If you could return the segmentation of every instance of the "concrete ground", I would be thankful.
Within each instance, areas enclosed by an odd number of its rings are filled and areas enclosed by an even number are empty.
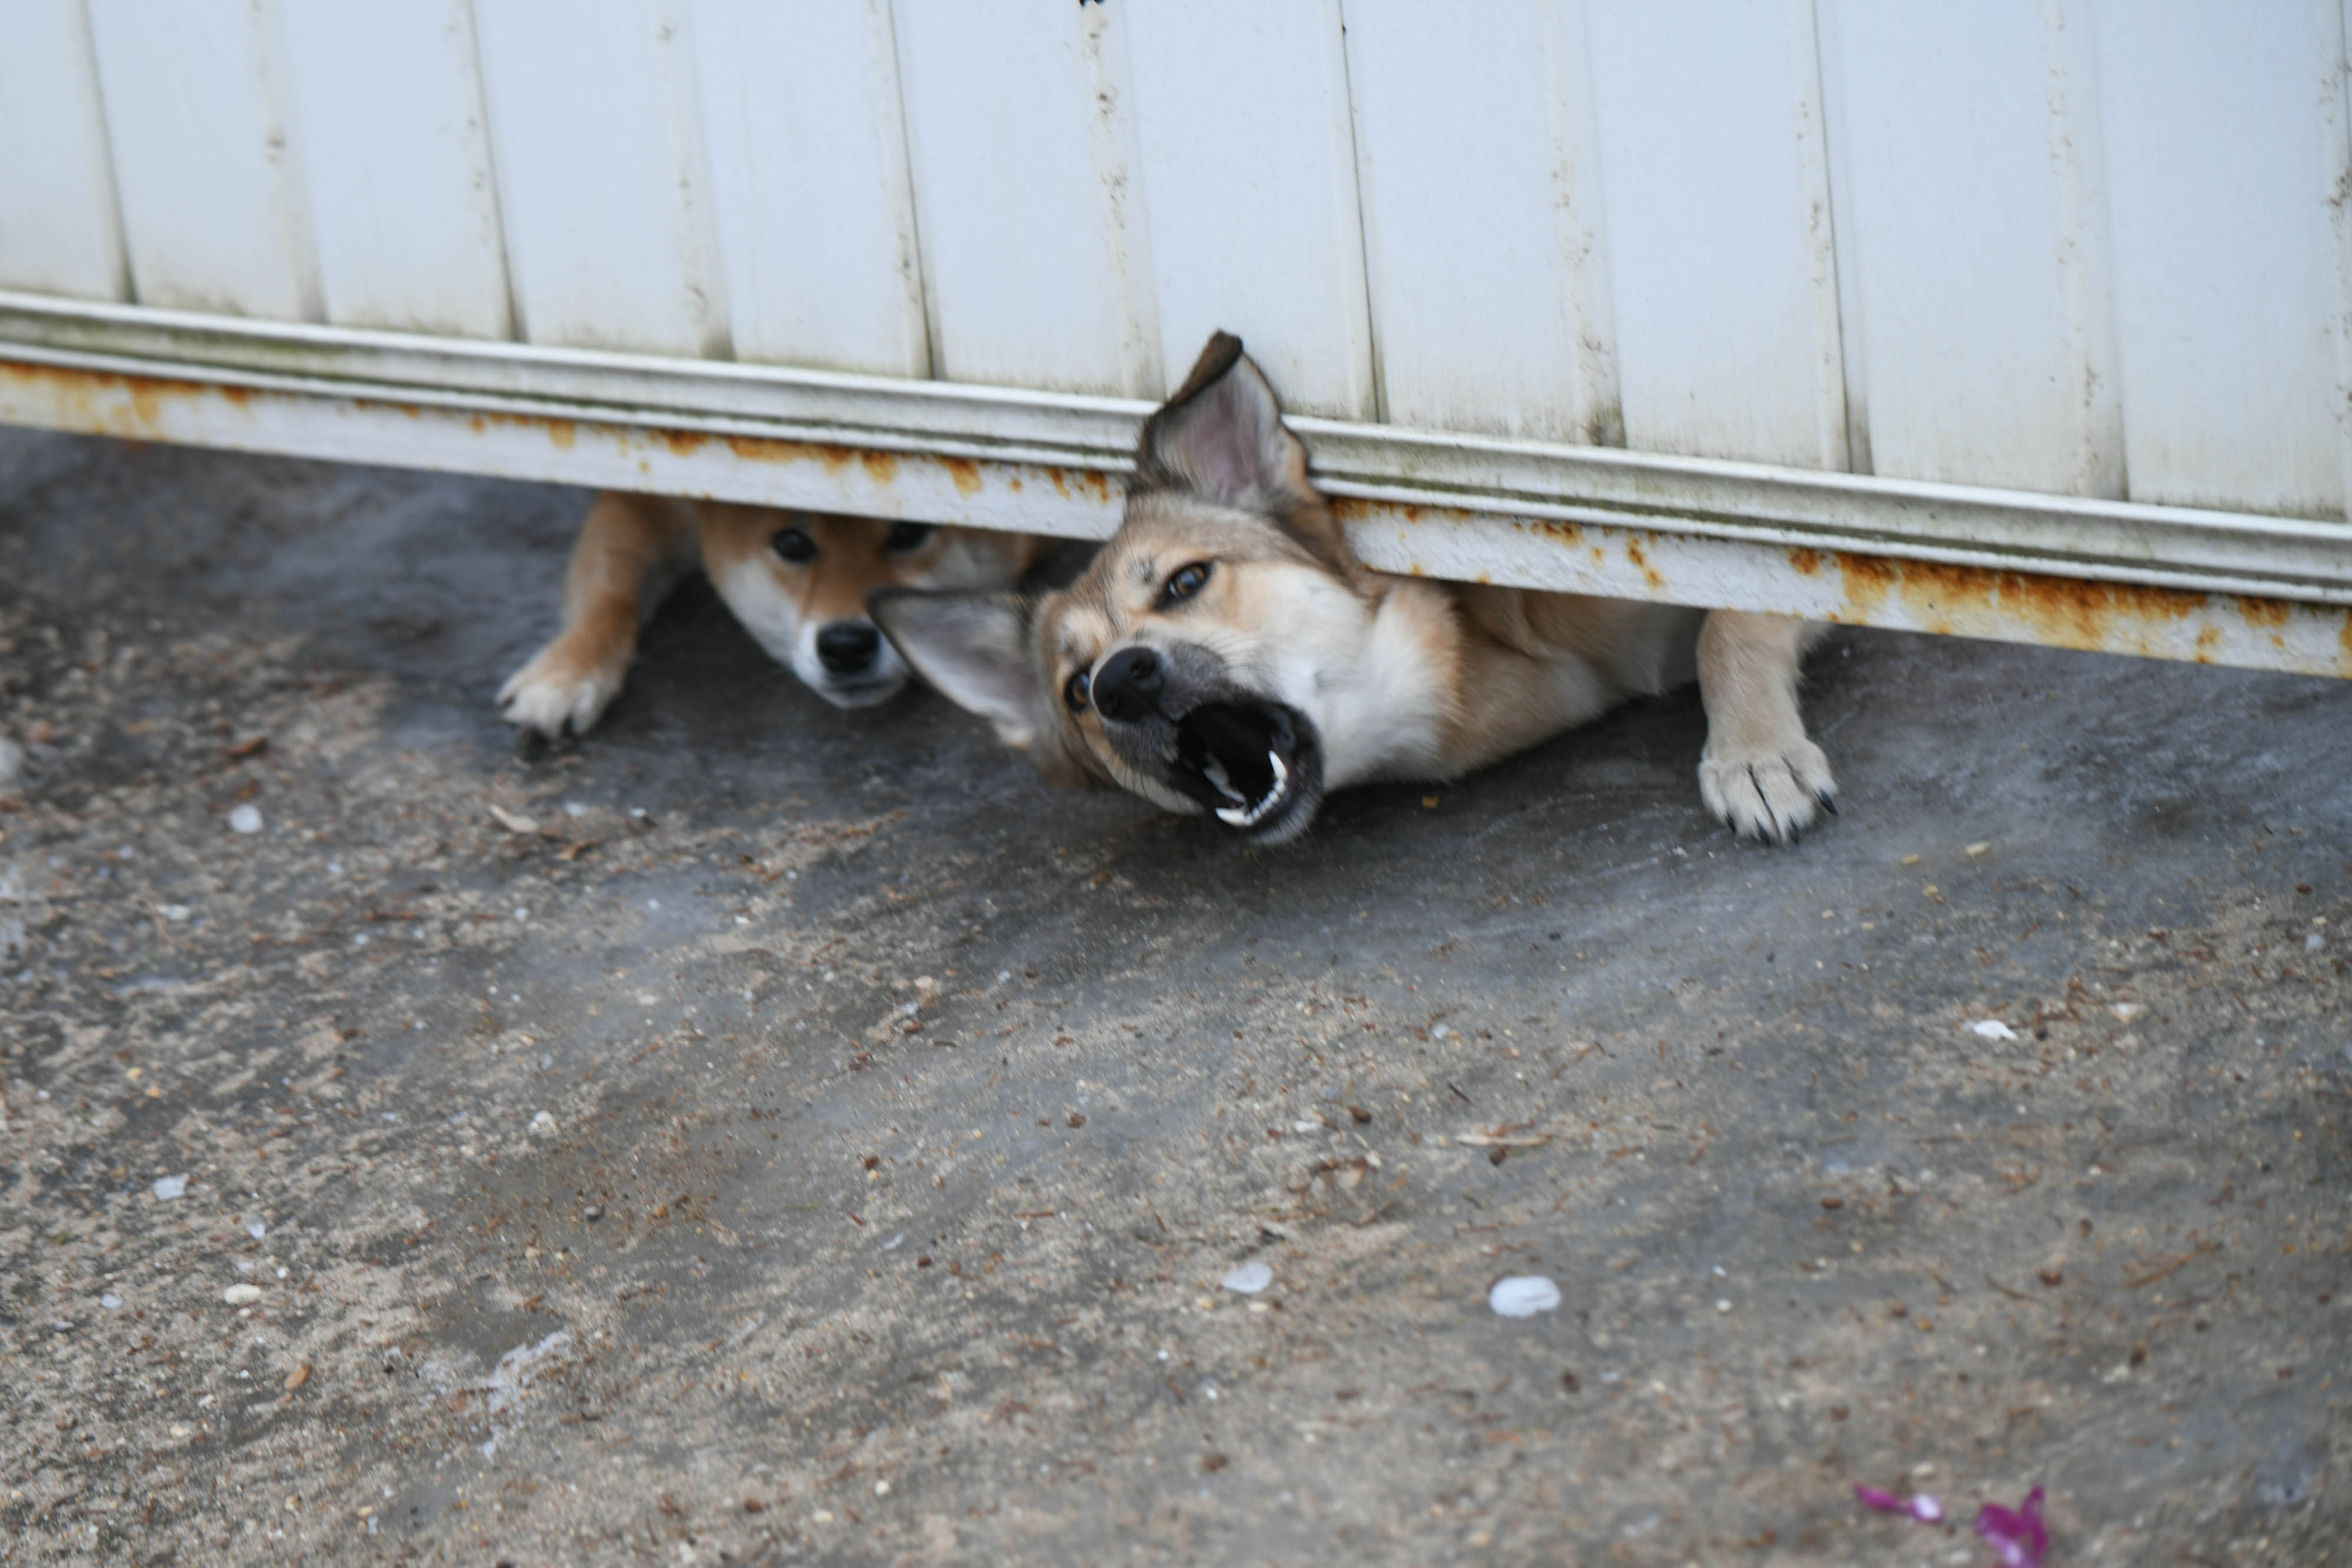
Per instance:
[[[2047,1488],[2053,1565],[2351,1563],[2351,1154],[2352,685],[1886,635],[1842,632],[1813,667],[1809,711],[1843,784],[1845,814],[1791,851],[1735,847],[1697,805],[1696,698],[1646,703],[1460,785],[1344,795],[1303,844],[1259,854],[1116,795],[1051,795],[969,720],[926,695],[849,715],[814,700],[691,587],[656,620],[625,698],[584,743],[527,755],[491,712],[499,681],[547,634],[579,492],[0,432],[0,728],[26,754],[0,797],[0,1561],[608,1563],[1948,1564],[1990,1562],[1966,1527],[1979,1502]],[[1856,1510],[1856,1481],[1943,1498],[1944,1528]],[[1515,1274],[1557,1281],[1557,1310],[1507,1320],[1486,1292]],[[1254,1261],[1273,1282],[1252,1297],[1220,1283]]]

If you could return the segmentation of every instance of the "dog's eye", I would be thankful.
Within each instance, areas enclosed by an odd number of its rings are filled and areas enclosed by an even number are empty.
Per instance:
[[[1091,676],[1088,670],[1082,668],[1071,676],[1066,684],[1064,692],[1066,703],[1074,714],[1083,712],[1089,704],[1091,692]]]
[[[1198,594],[1211,577],[1211,565],[1207,563],[1194,563],[1181,567],[1168,578],[1159,595],[1159,605],[1163,607],[1190,598]]]
[[[935,530],[932,525],[918,523],[901,522],[893,526],[884,541],[883,548],[886,553],[899,553],[911,552],[921,548],[930,538]]]
[[[816,543],[809,534],[798,528],[782,530],[772,538],[771,548],[784,561],[794,563],[805,563],[814,560],[818,552]]]

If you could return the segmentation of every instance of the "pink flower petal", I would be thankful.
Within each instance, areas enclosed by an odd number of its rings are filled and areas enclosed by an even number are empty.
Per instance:
[[[1929,1494],[1917,1494],[1910,1500],[1908,1510],[1914,1518],[1924,1523],[1937,1523],[1944,1519],[1944,1510],[1938,1500]]]
[[[1996,1551],[2004,1568],[2039,1568],[2048,1546],[2048,1533],[2039,1512],[2045,1493],[2038,1486],[2027,1495],[2018,1510],[1990,1503],[1981,1507],[1973,1523],[1976,1533]]]
[[[1904,1506],[1893,1494],[1877,1489],[1857,1484],[1854,1489],[1856,1499],[1865,1508],[1880,1511],[1904,1511]]]

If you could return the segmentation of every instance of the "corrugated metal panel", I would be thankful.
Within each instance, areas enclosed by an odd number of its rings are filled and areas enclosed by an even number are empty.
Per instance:
[[[2087,19],[2074,0],[1979,0],[1964,5],[1902,6],[1822,0],[1828,114],[1844,176],[1834,195],[1842,256],[1855,275],[1858,309],[1846,324],[1858,342],[1864,386],[1847,393],[1865,412],[1872,471],[1885,475],[2107,497],[2126,493],[2103,203],[2099,202],[2095,82],[2085,68]]]
[[[1626,444],[1634,448],[1832,468],[1846,468],[1847,431],[1832,227],[1811,0],[1658,0],[1640,6],[1597,6],[1591,14],[1593,68]]]
[[[335,0],[278,0],[287,38],[292,97],[327,320],[337,324],[478,337],[507,338],[512,330],[503,247],[467,0],[418,0],[404,5],[352,5]]]
[[[111,301],[127,297],[128,282],[116,213],[116,200],[87,24],[80,0],[15,0],[5,18],[5,44],[0,44],[0,286]]]
[[[1373,418],[1377,406],[1341,18],[1337,0],[1162,0],[1130,11],[1132,92],[1144,176],[1141,193],[1151,233],[1163,390],[1173,390],[1213,331],[1233,330],[1261,348],[1261,363],[1296,410],[1339,417]]]
[[[475,14],[518,329],[532,343],[724,357],[730,351],[729,316],[701,143],[684,0],[476,0]]]
[[[131,278],[138,300],[154,305],[292,321],[318,321],[321,308],[307,204],[287,94],[289,68],[273,13],[247,0],[177,0],[167,5],[131,0],[89,0],[89,11]]]
[[[2231,611],[2117,604],[2066,631],[2030,605],[2088,616],[2091,600],[2000,589],[2000,574],[2137,584],[2158,593],[2351,602],[2352,128],[2341,0],[1998,0],[1943,8],[1832,0],[1502,0],[1465,14],[1362,0],[1178,0],[1057,7],[954,0],[451,0],[358,12],[313,0],[83,1],[26,0],[0,26],[0,345],[6,417],[246,447],[825,504],[1055,532],[1107,528],[1137,416],[1182,373],[1209,326],[1238,328],[1293,405],[1369,559],[1390,567],[1958,629],[2319,668],[2328,611],[2277,633]]]
[[[2135,499],[2187,505],[2219,505],[2311,516],[2343,516],[2346,498],[2335,357],[2326,325],[2338,308],[2327,197],[2348,189],[2342,127],[2342,27],[2335,4],[2220,5],[2180,0],[2099,0],[2097,32],[2128,489]]]
[[[880,374],[927,376],[929,353],[894,39],[887,0],[804,0],[787,6],[750,0],[696,0],[691,8],[692,41],[734,353],[742,359]]]
[[[900,0],[895,10],[936,373],[950,379],[1081,393],[1151,395],[1162,388],[1160,333],[1129,86],[1127,32],[1104,6],[976,5],[966,0]]]
[[[1454,7],[1363,4],[1349,13],[1348,44],[1374,338],[1379,346],[1382,417],[1400,425],[1607,445],[1622,445],[1609,257],[1601,229],[1601,174],[1580,0],[1497,0],[1479,7],[1475,26]]]

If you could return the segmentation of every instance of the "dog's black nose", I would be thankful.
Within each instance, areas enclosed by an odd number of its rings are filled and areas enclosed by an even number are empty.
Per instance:
[[[881,647],[878,628],[867,622],[860,620],[832,623],[818,631],[815,648],[825,670],[835,676],[853,676],[869,669]]]
[[[1111,656],[1094,677],[1091,694],[1094,704],[1103,716],[1113,721],[1132,721],[1156,710],[1167,670],[1164,659],[1156,649],[1132,646]]]

